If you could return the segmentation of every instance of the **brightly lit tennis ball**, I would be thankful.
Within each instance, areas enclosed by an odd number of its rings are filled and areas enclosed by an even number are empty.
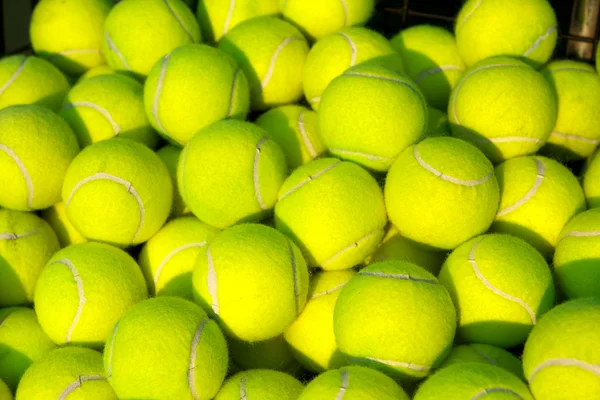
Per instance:
[[[57,236],[61,249],[72,244],[87,242],[87,239],[82,235],[77,230],[68,219],[64,202],[61,201],[53,206],[41,211],[40,215],[50,226]]]
[[[477,363],[488,364],[498,366],[510,372],[521,379],[524,379],[522,361],[507,350],[490,345],[473,343],[475,344],[466,344],[453,347],[450,353],[443,363],[440,368],[444,368],[451,365],[462,363]]]
[[[187,207],[184,202],[177,186],[177,169],[182,148],[170,144],[164,146],[155,152],[159,156],[166,166],[173,183],[173,202],[169,218],[176,218],[182,216],[191,214],[191,211]]]
[[[229,338],[228,342],[232,364],[241,370],[258,369],[270,369],[288,373],[293,375],[302,369],[292,354],[290,347],[281,334],[273,338],[258,342],[249,342],[241,341]]]
[[[297,400],[304,388],[303,384],[293,377],[282,372],[264,369],[253,369],[247,371],[241,372],[229,378],[224,384],[215,398],[215,400],[236,400],[243,398],[250,400],[258,399],[263,400]]]

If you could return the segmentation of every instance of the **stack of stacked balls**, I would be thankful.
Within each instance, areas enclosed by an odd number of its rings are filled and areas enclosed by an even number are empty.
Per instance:
[[[600,156],[593,156],[600,139],[600,77],[592,65],[574,60],[551,60],[557,41],[557,18],[547,0],[467,0],[458,14],[454,32],[428,24],[409,27],[390,39],[365,27],[375,11],[374,0],[144,0],[41,0],[34,10],[30,28],[34,56],[14,55],[0,59],[0,400],[188,400],[476,400],[600,400]]]

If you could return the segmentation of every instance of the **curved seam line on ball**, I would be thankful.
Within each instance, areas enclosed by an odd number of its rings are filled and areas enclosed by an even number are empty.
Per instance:
[[[95,375],[87,375],[78,376],[77,380],[69,384],[60,394],[56,400],[63,400],[67,398],[72,392],[80,387],[87,381],[102,380],[106,380],[106,377],[97,374]]]
[[[345,0],[339,0],[344,10],[344,27],[348,26],[349,20],[349,13],[348,6]]]
[[[468,20],[479,7],[481,4],[483,0],[479,0],[478,2],[470,12],[465,17],[462,21],[458,22],[457,26],[456,27],[456,31],[458,31]]]
[[[168,8],[170,12],[189,37],[193,43],[195,41],[191,32],[187,26],[186,26],[181,18],[175,11],[169,1],[170,0],[164,0],[164,1]]]
[[[81,277],[79,275],[78,271],[71,261],[65,258],[53,262],[49,265],[56,264],[61,264],[65,266],[69,269],[72,274],[77,286],[78,296],[78,305],[76,313],[70,326],[67,332],[66,338],[66,342],[70,344],[73,331],[78,323],[80,319],[84,306],[87,301]]]
[[[415,282],[420,282],[437,285],[438,283],[437,281],[423,278],[414,277],[408,274],[393,274],[381,272],[369,271],[362,271],[357,275],[364,276],[381,277],[394,279],[414,281]]]
[[[100,106],[94,103],[86,101],[81,101],[77,102],[67,103],[62,109],[67,110],[71,108],[82,107],[90,108],[96,111],[102,115],[110,124],[114,132],[114,136],[118,136],[121,130],[120,126],[115,122],[111,115],[107,110]]]
[[[233,110],[233,105],[236,87],[238,85],[236,84],[238,75],[240,71],[240,67],[236,67],[233,78],[232,87],[230,95],[229,104],[229,108],[227,114],[228,117],[231,117]]]
[[[335,292],[343,288],[349,281],[350,280],[347,281],[342,283],[332,288],[325,290],[325,291],[314,294],[309,300],[313,300],[330,294]]]
[[[358,50],[356,45],[353,41],[350,36],[344,33],[340,32],[336,33],[343,37],[348,43],[350,47],[351,53],[351,58],[350,67],[354,66],[356,63],[357,56],[357,52]]]
[[[228,11],[226,18],[224,22],[223,31],[223,35],[227,34],[229,30],[229,26],[235,7],[235,0],[230,0],[230,3]]]
[[[100,49],[69,49],[71,50],[66,50],[55,54],[50,57],[52,59],[59,57],[59,56],[63,56],[71,54],[77,54],[96,53],[100,53]]]
[[[315,103],[320,103],[321,99],[321,96],[316,96],[312,98],[308,101],[312,103],[314,102]]]
[[[399,367],[408,369],[416,371],[427,372],[432,368],[430,366],[426,366],[412,363],[398,361],[390,360],[385,360],[367,357],[365,359],[394,367]]]
[[[550,68],[547,70],[551,73],[562,72],[580,72],[595,75],[597,74],[597,72],[593,70],[589,70],[581,68],[573,67],[561,67],[563,68],[558,68],[554,69]]]
[[[366,158],[371,161],[375,161],[388,162],[393,161],[397,157],[387,157],[375,155],[367,153],[360,152],[347,150],[336,148],[329,148],[330,152],[335,153],[342,154],[340,155],[358,156]]]
[[[525,57],[529,56],[532,52],[536,50],[542,42],[546,39],[555,31],[557,31],[557,25],[553,25],[548,28],[546,32],[537,38],[536,40],[524,54]]]
[[[157,269],[155,273],[154,278],[155,292],[156,290],[156,286],[160,277],[161,272],[166,265],[174,256],[182,251],[192,248],[197,247],[202,247],[206,245],[206,241],[198,242],[188,243],[178,247],[173,250],[162,260]]]
[[[105,38],[110,48],[117,56],[121,61],[124,67],[129,71],[131,71],[131,68],[127,62],[124,56],[120,51],[108,33],[109,32],[105,32]]]
[[[13,149],[1,143],[0,144],[0,151],[4,151],[9,157],[13,159],[20,171],[25,181],[28,193],[27,202],[27,207],[32,209],[33,205],[34,191],[34,186],[31,178],[25,166]]]
[[[292,244],[288,238],[287,240],[288,248],[290,255],[293,276],[294,292],[294,298],[296,314],[298,314],[299,310],[299,296],[300,298],[299,288],[298,275],[296,258],[294,252]]]
[[[260,187],[259,167],[260,159],[260,155],[262,147],[269,139],[269,138],[265,136],[260,139],[256,146],[255,150],[255,154],[253,164],[253,180],[255,195],[258,203],[261,210],[265,210],[268,208],[264,203],[261,192]]]
[[[280,43],[272,56],[265,76],[261,82],[261,90],[264,90],[269,83],[272,77],[277,59],[279,55],[285,46],[292,42],[301,39],[298,37],[290,37],[285,39]]]
[[[24,68],[26,63],[29,57],[25,57],[21,62],[18,67],[15,71],[7,81],[0,89],[0,96],[2,96],[6,90],[10,87],[19,76]]]
[[[600,236],[600,230],[597,230],[593,231],[572,231],[565,234],[560,237],[559,241],[560,241],[568,237],[593,237]]]
[[[536,194],[539,188],[542,184],[545,176],[545,165],[540,159],[534,158],[535,163],[537,168],[537,172],[536,179],[533,185],[529,190],[523,197],[513,204],[501,210],[497,213],[496,217],[501,217],[517,209],[527,202]]]
[[[113,358],[114,348],[116,340],[116,336],[118,329],[120,321],[118,321],[113,328],[111,345],[108,351],[109,352],[108,359],[107,375],[108,377],[112,377]]]
[[[342,400],[344,397],[347,390],[349,386],[349,375],[348,370],[344,369],[340,372],[342,372],[341,379],[341,383],[340,388],[335,398],[335,400]]]
[[[342,162],[337,160],[322,170],[314,174],[309,176],[300,182],[285,193],[278,200],[281,201],[288,196],[295,192],[303,186],[321,176]]]
[[[476,400],[481,398],[489,394],[494,393],[504,393],[508,394],[513,395],[518,399],[522,400],[522,397],[520,395],[508,388],[495,387],[493,388],[486,388],[472,397],[471,400]]]
[[[170,57],[170,53],[163,58],[161,65],[161,69],[154,96],[152,108],[152,115],[158,127],[162,133],[170,137],[164,128],[160,120],[159,115],[159,103],[165,78],[167,67],[168,62]]]
[[[210,245],[207,249],[207,283],[208,291],[211,297],[211,307],[213,311],[216,315],[219,315],[219,303],[217,293],[217,278],[213,260],[210,250]]]
[[[377,233],[379,231],[383,231],[383,228],[378,228],[373,231],[353,242],[336,253],[331,257],[323,263],[322,262],[321,267],[325,267],[326,266],[338,258],[344,253],[347,251],[358,247],[360,243],[366,240]]]
[[[590,144],[595,145],[597,145],[600,141],[596,139],[588,138],[583,136],[571,134],[566,134],[559,132],[552,131],[551,136],[554,136],[568,140],[572,140],[579,141]]]
[[[304,116],[305,112],[303,110],[299,115],[297,121],[297,125],[306,148],[312,159],[316,158],[318,154],[317,154],[311,141],[306,131],[304,120]]]
[[[437,67],[421,71],[415,80],[415,83],[420,83],[423,79],[427,77],[427,76],[434,75],[441,72],[446,71],[454,70],[459,71],[464,71],[464,69],[459,66],[455,65],[442,65]]]
[[[247,397],[246,388],[246,384],[248,377],[248,375],[244,375],[240,381],[240,400],[248,400]]]
[[[181,191],[180,195],[186,204],[185,186],[184,177],[184,171],[187,154],[189,148],[189,144],[185,146],[184,147],[180,156],[180,163],[181,167],[179,168],[178,169],[178,178],[179,184],[181,187]]]
[[[597,376],[600,376],[600,365],[588,363],[577,359],[571,358],[555,358],[544,361],[540,364],[532,371],[531,375],[528,379],[529,383],[531,384],[537,374],[542,370],[548,367],[557,366],[572,366],[580,368],[592,373]]]
[[[196,366],[195,364],[197,355],[197,348],[200,342],[203,331],[206,324],[209,320],[208,318],[203,318],[198,325],[195,332],[191,345],[190,357],[189,361],[187,378],[190,391],[194,400],[199,400],[200,398],[197,391],[196,384],[194,377],[194,373]]]
[[[28,237],[36,234],[40,229],[40,227],[38,227],[34,229],[34,230],[19,234],[18,233],[8,232],[1,232],[0,235],[0,240],[15,240]]]
[[[471,347],[477,354],[483,358],[488,362],[493,365],[498,365],[496,361],[494,359],[483,352],[474,347]]]

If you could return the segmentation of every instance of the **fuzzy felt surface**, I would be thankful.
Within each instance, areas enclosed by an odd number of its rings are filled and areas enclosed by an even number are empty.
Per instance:
[[[297,400],[300,394],[304,388],[303,384],[291,376],[278,371],[254,369],[238,373],[227,380],[215,398],[215,400],[236,400],[240,399],[255,400]]]

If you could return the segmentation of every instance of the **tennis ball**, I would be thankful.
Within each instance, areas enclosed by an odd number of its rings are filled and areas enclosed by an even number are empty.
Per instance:
[[[340,271],[320,271],[311,277],[307,304],[302,312],[293,323],[285,330],[284,337],[291,347],[295,357],[307,369],[314,372],[322,372],[329,369],[338,368],[346,364],[346,359],[339,351],[336,344],[333,327],[333,317],[335,304],[342,289],[357,272],[351,269]]]
[[[461,363],[441,369],[424,382],[418,389],[413,400],[436,400],[442,398],[446,400],[457,400],[485,398],[502,400],[507,399],[534,400],[526,384],[509,372],[499,366],[476,363]]]
[[[462,340],[471,343],[483,343],[505,348],[511,348],[524,343],[531,329],[537,322],[540,316],[552,308],[554,304],[554,286],[551,272],[545,260],[537,250],[521,239],[506,234],[490,234],[477,237],[462,244],[451,253],[442,267],[438,277],[439,281],[450,293],[459,314],[457,333]]]
[[[253,110],[263,110],[281,105],[298,102],[302,96],[302,77],[305,60],[309,50],[309,46],[300,32],[292,25],[274,17],[265,16],[248,20],[238,25],[221,38],[218,48],[236,59],[249,81],[251,97],[251,106]]]
[[[16,400],[36,400],[76,398],[94,400],[117,400],[115,393],[109,384],[103,370],[102,361],[102,354],[94,350],[78,347],[67,347],[54,350],[32,364],[30,368],[25,372],[16,392]]]
[[[450,296],[444,286],[440,285],[434,276],[422,268],[407,262],[394,260],[375,263],[359,271],[357,275],[348,282],[341,292],[336,303],[334,313],[334,331],[337,344],[341,352],[349,357],[352,364],[360,364],[380,370],[402,381],[413,381],[428,375],[431,370],[437,368],[451,349],[456,327],[456,312]]]
[[[89,69],[105,63],[101,48],[104,22],[114,3],[110,0],[42,0],[36,6],[33,11],[30,27],[31,44],[35,53],[53,63],[66,73],[73,75],[80,75]]]
[[[144,145],[129,139],[101,141],[85,148],[72,162],[65,177],[62,193],[69,219],[75,228],[85,237],[90,240],[106,242],[121,246],[128,246],[143,243],[159,230],[166,220],[171,208],[172,196],[172,183],[166,167],[157,155]]]
[[[304,388],[303,384],[291,376],[282,372],[265,369],[255,369],[238,373],[227,380],[215,398],[215,400],[237,400],[241,398],[248,400],[296,400]]]
[[[453,90],[448,108],[448,114],[453,135],[468,141],[480,148],[492,162],[497,163],[510,158],[534,153],[541,148],[550,135],[555,125],[557,116],[557,102],[556,95],[550,84],[541,74],[525,63],[516,59],[507,57],[494,57],[483,61],[471,67],[464,75]]]
[[[0,382],[0,400],[13,400],[13,397],[11,391],[7,385],[1,379]]]
[[[327,371],[312,380],[306,387],[298,399],[299,400],[325,400],[334,399],[361,400],[408,400],[409,398],[402,388],[391,378],[378,371],[372,369],[359,366],[350,366],[339,369]]]
[[[290,347],[281,334],[273,338],[258,342],[247,342],[234,339],[229,339],[229,349],[231,357],[231,361],[241,370],[257,369],[270,369],[288,373],[293,375],[301,369],[300,366],[292,354]]]
[[[270,139],[266,131],[251,123],[234,120],[224,120],[211,125],[200,131],[185,147],[179,161],[178,170],[178,187],[184,201],[193,213],[202,221],[218,228],[223,229],[240,222],[260,220],[267,216],[277,201],[277,193],[287,174],[285,156],[276,142]]]
[[[357,66],[347,70],[332,81],[322,95],[318,113],[320,135],[332,154],[342,159],[353,161],[366,168],[377,171],[384,172],[388,170],[398,155],[405,149],[419,140],[427,129],[427,108],[425,100],[414,82],[404,76],[380,66],[367,64]]]
[[[495,216],[498,206],[499,194],[498,185],[492,165],[478,149],[464,141],[448,137],[427,138],[405,150],[397,159],[388,173],[385,185],[385,197],[389,218],[402,236],[424,245],[439,249],[451,250],[467,240],[488,230]]]
[[[203,256],[206,246],[217,235],[218,230],[200,221],[192,216],[172,220],[166,224],[143,245],[138,257],[138,262],[145,277],[151,295],[163,295],[178,296],[192,300],[192,272],[198,256]]]
[[[500,55],[519,57],[537,67],[543,65],[550,59],[557,41],[557,21],[553,8],[547,0],[495,0],[482,2],[481,0],[468,0],[462,7],[457,17],[455,32],[459,53],[469,66],[489,57]]]
[[[71,129],[65,121],[48,109],[37,105],[17,105],[0,110],[0,175],[0,206],[17,210],[27,211],[47,208],[60,201],[60,188],[69,164],[79,150],[76,139]]]
[[[491,230],[495,232],[508,233],[521,238],[533,245],[547,259],[551,258],[554,248],[558,242],[561,230],[572,217],[586,209],[584,194],[580,184],[571,171],[557,161],[539,156],[529,156],[508,160],[496,167],[496,174],[500,188],[500,206]]]
[[[219,50],[205,45],[189,44],[178,48],[158,61],[152,69],[144,85],[144,103],[146,112],[154,128],[171,143],[183,146],[201,129],[213,123],[226,118],[245,120],[250,106],[250,93],[246,76],[232,57]]]
[[[596,183],[600,181],[600,157],[597,152],[589,158],[588,158],[582,184],[588,207],[591,208],[600,207],[600,184]]]
[[[0,359],[0,382],[4,381],[14,392],[22,376],[32,363],[36,361],[49,352],[53,350],[56,346],[44,332],[40,326],[34,311],[28,308],[20,307],[4,308],[0,309],[0,348],[2,348],[2,356]],[[0,393],[0,400],[2,396]]]
[[[285,235],[274,229],[263,225],[253,224],[243,224],[229,228],[218,235],[207,247],[205,256],[198,257],[193,274],[194,299],[212,316],[216,319],[227,334],[235,339],[254,342],[270,339],[282,333],[294,321],[305,305],[308,291],[308,270],[304,259],[298,248]]]
[[[91,78],[97,76],[108,75],[112,75],[117,74],[117,72],[109,66],[107,64],[103,64],[96,67],[90,69],[79,78],[78,82],[80,82],[86,79]]]
[[[383,236],[387,218],[382,192],[377,182],[369,173],[353,163],[340,161],[332,158],[325,158],[315,160],[295,170],[282,186],[279,192],[279,199],[275,208],[275,226],[294,241],[302,250],[309,265],[327,270],[338,270],[351,268],[363,262],[365,258],[374,252]]]
[[[170,217],[174,218],[190,214],[191,213],[184,202],[177,186],[177,167],[182,149],[173,145],[165,145],[165,146],[156,151],[156,153],[161,159],[163,161],[167,168],[173,184],[173,199]]]
[[[48,260],[60,247],[56,235],[46,222],[34,214],[4,209],[0,209],[0,307],[16,305],[25,305],[32,302],[35,286],[42,269]]]
[[[349,27],[328,35],[319,40],[311,49],[305,62],[303,82],[304,93],[312,108],[317,110],[323,93],[331,81],[349,68],[363,63],[374,64],[386,67],[396,72],[404,71],[402,59],[391,46],[387,39],[378,33],[362,27]]]
[[[468,363],[476,363],[487,364],[497,366],[502,368],[523,380],[524,380],[522,362],[516,356],[501,348],[484,344],[466,344],[453,347],[450,353],[443,363],[441,369],[455,364]]]
[[[119,72],[125,72],[141,79],[148,75],[156,62],[179,46],[200,41],[201,37],[199,26],[192,12],[182,0],[124,0],[115,5],[106,19],[104,27],[104,40],[102,46],[103,52],[109,66]]]
[[[467,69],[459,54],[454,36],[444,28],[428,25],[416,25],[402,31],[390,40],[391,46],[399,53],[403,60],[406,73],[419,86],[429,105],[446,110],[452,90]]]
[[[600,348],[596,345],[600,339],[600,331],[596,329],[600,316],[600,298],[585,298],[565,302],[547,313],[539,322],[532,331],[525,345],[523,356],[523,364],[525,375],[535,399],[553,400],[566,399],[594,399],[600,392],[600,381],[598,377],[598,366],[600,362]]]
[[[196,15],[199,22],[203,37],[210,43],[217,42],[232,29],[244,21],[261,16],[272,15],[276,15],[280,12],[278,4],[278,0],[238,0],[230,2],[219,0],[200,0],[197,6]]]
[[[317,119],[317,114],[303,106],[295,105],[289,105],[274,108],[264,113],[256,120],[256,124],[266,130],[271,138],[279,145],[285,154],[288,168],[292,170],[317,158],[327,151],[319,135]]]
[[[228,361],[227,345],[224,336],[215,322],[207,317],[206,313],[198,306],[191,302],[177,297],[161,296],[140,302],[126,313],[115,326],[106,344],[104,354],[104,367],[109,381],[120,399],[212,399],[222,385],[227,371]]]
[[[76,229],[68,219],[64,202],[60,202],[41,212],[41,216],[50,226],[56,234],[61,248],[67,247],[68,245],[87,242],[87,239],[82,235]]]
[[[424,138],[430,137],[445,136],[449,136],[451,131],[448,116],[446,113],[432,107],[428,107],[428,116],[427,129],[423,137]]]

